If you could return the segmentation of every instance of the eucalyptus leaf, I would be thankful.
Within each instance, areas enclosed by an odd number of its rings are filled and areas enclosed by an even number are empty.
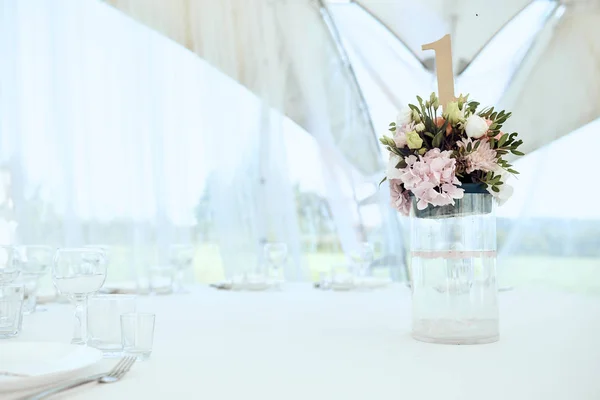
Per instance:
[[[509,135],[508,134],[505,134],[500,138],[499,143],[499,147],[501,147],[505,144],[509,137]]]

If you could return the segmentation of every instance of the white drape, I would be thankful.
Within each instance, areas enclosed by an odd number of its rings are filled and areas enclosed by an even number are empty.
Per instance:
[[[308,279],[307,243],[330,243],[326,251],[353,250],[361,239],[354,187],[366,179],[338,147],[351,148],[358,124],[351,130],[333,132],[329,111],[331,91],[345,87],[345,79],[310,80],[311,55],[319,52],[319,40],[307,40],[301,25],[285,39],[295,46],[282,70],[278,57],[277,34],[269,24],[257,25],[244,40],[265,42],[258,57],[243,59],[258,65],[247,69],[241,68],[232,43],[209,41],[211,29],[232,30],[236,21],[228,8],[210,1],[189,13],[211,12],[213,25],[203,25],[203,46],[230,76],[260,70],[260,75],[246,78],[257,84],[268,82],[264,89],[252,92],[182,47],[99,1],[56,0],[2,0],[1,84],[2,92],[0,156],[11,185],[5,184],[4,231],[18,223],[14,236],[4,235],[3,241],[22,243],[48,243],[59,246],[91,244],[110,245],[113,252],[110,279],[121,280],[145,276],[150,266],[166,262],[169,244],[197,243],[197,279],[211,281],[260,266],[262,245],[269,240],[287,242],[291,256],[285,272],[289,279]],[[292,74],[313,83],[302,87],[302,95],[324,100],[310,105],[309,133],[270,106],[282,103]],[[264,18],[286,18],[302,12],[318,18],[312,9],[279,8],[269,1],[251,11]],[[379,154],[359,145],[354,156],[364,155],[365,166],[380,162]],[[335,99],[353,103],[352,92]],[[323,261],[317,268],[327,269],[329,261]],[[244,50],[250,55],[256,50],[249,46]],[[320,63],[330,53],[320,53]],[[347,115],[349,122],[359,117]]]
[[[527,150],[538,149],[515,163],[521,174],[508,182],[515,187],[514,197],[498,210],[499,277],[502,286],[540,283],[580,290],[600,291],[597,277],[600,273],[600,254],[597,250],[600,225],[600,217],[593,203],[598,193],[595,185],[586,183],[594,166],[594,153],[598,136],[598,120],[579,128],[600,113],[597,103],[598,91],[594,31],[599,26],[592,23],[599,17],[597,8],[574,9],[551,2],[533,1],[498,33],[456,80],[456,93],[468,93],[483,104],[496,104],[514,112],[509,129],[518,131],[525,142]],[[426,70],[415,56],[380,23],[355,3],[335,3],[331,8],[365,92],[376,126],[383,132],[397,109],[414,99],[415,94],[436,91],[434,74]],[[368,3],[392,10],[394,5],[390,3],[373,1]],[[490,12],[495,6],[479,8],[482,13]],[[564,157],[567,151],[573,151],[572,156]],[[566,63],[572,59],[577,59],[578,63]],[[552,141],[572,131],[576,131],[557,140]]]

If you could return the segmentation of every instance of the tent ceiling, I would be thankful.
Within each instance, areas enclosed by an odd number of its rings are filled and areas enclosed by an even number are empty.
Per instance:
[[[339,153],[363,174],[369,175],[379,171],[382,165],[379,147],[367,110],[363,105],[361,93],[343,57],[340,57],[340,49],[322,18],[318,1],[308,0],[279,1],[265,0],[104,0],[109,4],[190,49],[231,77],[247,87],[268,104],[280,110],[316,137],[322,146],[327,146],[330,156]]]
[[[424,52],[420,49],[422,44],[429,43],[437,40],[446,34],[451,33],[453,40],[453,51],[455,71],[460,72],[478,53],[493,36],[497,32],[512,18],[531,2],[531,0],[510,0],[494,1],[468,0],[397,0],[393,1],[385,0],[354,0],[379,20],[401,40],[430,70],[433,66],[433,52]]]
[[[472,79],[476,88],[483,87],[497,77],[498,69],[510,72],[498,105],[514,112],[507,129],[520,131],[525,141],[526,150],[530,151],[572,131],[600,116],[600,71],[598,65],[600,50],[594,38],[600,37],[600,0],[561,0],[566,7],[558,7],[558,0],[506,0],[500,1],[458,0],[351,0],[387,26],[412,52],[421,64],[432,66],[433,52],[422,52],[420,46],[438,39],[448,32],[453,34],[453,55],[457,73],[468,63],[483,65]],[[189,48],[284,112],[332,149],[339,148],[349,161],[367,174],[374,173],[380,168],[371,128],[360,107],[360,96],[328,30],[320,17],[319,0],[104,0]],[[554,11],[532,43],[523,47],[522,36],[512,28],[507,43],[514,43],[514,50],[523,54],[513,61],[494,52],[491,58],[480,52],[498,31],[523,10],[547,1]],[[401,105],[417,93],[402,93],[402,84],[392,90]],[[401,71],[390,63],[380,64],[368,57],[376,71]],[[422,82],[424,90],[430,90],[434,75]],[[392,80],[382,75],[380,81],[388,86]],[[473,68],[468,68],[462,76],[473,75]],[[330,131],[333,136],[329,138],[317,132]],[[341,0],[327,0],[342,4]]]
[[[434,42],[449,32],[452,36],[452,52],[454,56],[455,71],[460,71],[468,64],[494,35],[512,18],[531,2],[531,0],[508,0],[496,1],[466,0],[423,0],[419,1],[407,0],[354,0],[383,23],[389,29],[430,69],[434,64],[428,60],[433,58],[433,52],[421,52],[421,44]]]

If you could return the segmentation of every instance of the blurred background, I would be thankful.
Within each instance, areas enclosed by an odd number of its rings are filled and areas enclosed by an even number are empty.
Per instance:
[[[310,281],[333,266],[346,263],[362,242],[370,242],[376,251],[373,269],[400,281],[407,279],[407,220],[390,208],[387,184],[379,186],[387,156],[377,141],[402,106],[437,89],[433,51],[421,52],[421,46],[451,33],[456,89],[483,103],[514,111],[506,130],[520,132],[527,155],[514,164],[521,174],[512,184],[516,195],[498,210],[499,279],[502,287],[537,284],[570,290],[600,293],[600,190],[596,183],[600,142],[600,0],[508,0],[493,2],[470,0],[334,0],[0,0],[0,240],[3,244],[102,245],[112,249],[108,282],[138,281],[150,266],[164,262],[171,244],[193,244],[194,263],[187,280],[214,282],[260,264],[264,243],[286,242],[290,256],[284,270],[288,281]]]

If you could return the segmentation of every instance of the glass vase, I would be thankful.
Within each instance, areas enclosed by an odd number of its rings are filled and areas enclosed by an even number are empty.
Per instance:
[[[496,222],[493,197],[480,187],[475,193],[465,193],[463,198],[455,201],[455,205],[436,207],[429,205],[425,210],[418,210],[416,200],[412,197],[411,214],[411,273],[413,325],[411,334],[415,339],[426,342],[449,344],[478,344],[496,342],[499,338],[498,297],[496,274]]]

